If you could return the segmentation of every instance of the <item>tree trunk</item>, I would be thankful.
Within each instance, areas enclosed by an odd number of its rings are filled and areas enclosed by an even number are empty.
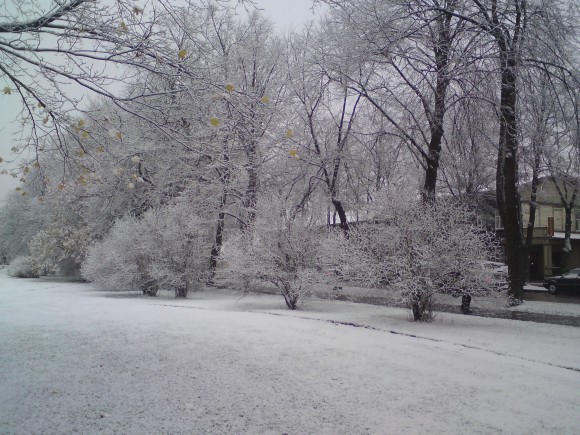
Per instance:
[[[411,302],[411,308],[413,315],[414,321],[430,321],[432,318],[432,303],[431,296],[426,294],[424,291],[419,291],[412,295]]]
[[[248,164],[246,169],[248,174],[248,184],[243,202],[245,208],[247,213],[247,222],[243,222],[240,229],[245,230],[249,224],[255,220],[256,214],[257,195],[260,187],[259,168],[259,164],[257,150],[257,145],[255,141],[252,141],[250,145],[247,146],[246,152],[248,160]]]
[[[217,263],[220,254],[223,241],[223,233],[225,222],[225,214],[223,211],[223,207],[225,204],[225,193],[222,199],[222,211],[218,214],[218,218],[216,230],[215,240],[210,253],[209,272],[207,282],[209,285],[213,285],[216,271]]]
[[[572,249],[571,244],[572,217],[572,206],[574,203],[573,201],[565,207],[565,229],[564,246],[563,251],[567,254],[571,253]]]
[[[533,240],[533,236],[535,225],[537,202],[538,172],[540,162],[540,158],[537,152],[534,160],[534,164],[531,184],[530,193],[529,218],[526,230],[525,248],[526,252],[526,281],[529,280],[530,265],[531,257],[531,248]]]
[[[345,235],[349,236],[348,235],[350,228],[344,208],[341,201],[336,199],[332,199],[332,202],[339,217],[341,229],[344,231]]]
[[[285,300],[287,306],[290,310],[294,310],[297,308],[297,304],[299,297],[299,293],[294,292],[290,283],[284,282],[282,285],[282,294]]]
[[[524,245],[522,228],[520,195],[518,189],[518,153],[517,118],[516,63],[511,53],[504,49],[502,56],[501,92],[500,123],[500,138],[496,179],[496,189],[498,208],[499,213],[504,225],[506,254],[509,271],[509,288],[508,295],[514,305],[522,302],[523,298],[523,289],[525,282],[525,270],[526,250]]]
[[[462,314],[471,314],[470,305],[472,297],[469,295],[463,295],[462,298],[460,310]]]

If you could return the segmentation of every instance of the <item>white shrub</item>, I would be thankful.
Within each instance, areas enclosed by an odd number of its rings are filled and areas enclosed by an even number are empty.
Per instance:
[[[274,195],[261,197],[258,202],[256,219],[247,231],[231,236],[224,244],[221,255],[220,276],[233,278],[245,283],[260,281],[274,284],[280,291],[289,309],[296,309],[301,297],[309,293],[313,287],[321,284],[324,279],[323,267],[328,261],[327,231],[324,226],[312,221],[308,216],[296,214],[292,207],[288,206],[283,198]]]
[[[41,274],[56,273],[63,273],[66,275],[77,275],[84,258],[89,241],[89,235],[86,227],[80,222],[73,224],[65,220],[56,219],[36,234],[29,243],[32,265],[37,272]]]
[[[375,223],[358,225],[352,232],[344,263],[348,265],[369,283],[377,286],[387,284],[389,288],[399,290],[412,310],[415,321],[431,319],[432,296],[437,293],[447,293],[476,296],[497,293],[497,284],[493,279],[493,273],[482,266],[493,250],[493,237],[477,225],[477,216],[463,206],[441,199],[434,205],[427,205],[400,195],[394,195],[383,200],[374,211]]]
[[[33,268],[30,256],[19,256],[14,259],[9,265],[7,269],[7,274],[12,277],[19,278],[38,278],[39,276],[38,272]]]
[[[154,296],[160,288],[171,290],[178,296],[185,297],[188,291],[196,287],[201,273],[206,269],[209,251],[206,228],[202,221],[183,205],[173,205],[150,210],[139,219],[128,217],[116,222],[110,233],[101,241],[93,245],[89,250],[81,271],[84,278],[109,289],[118,290],[138,290],[146,294]]]

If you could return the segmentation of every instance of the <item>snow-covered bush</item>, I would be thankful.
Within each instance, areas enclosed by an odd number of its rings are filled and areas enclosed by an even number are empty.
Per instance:
[[[28,256],[20,256],[13,259],[9,265],[7,269],[7,274],[12,277],[19,278],[38,278],[39,276],[38,272],[34,269],[31,262],[31,258]]]
[[[323,267],[328,261],[327,229],[304,214],[298,214],[280,196],[262,196],[258,202],[256,219],[245,232],[231,236],[224,244],[221,255],[220,276],[237,279],[242,283],[263,282],[274,284],[280,291],[289,309],[295,310],[301,298],[309,293],[315,286],[324,285]]]
[[[23,196],[15,191],[14,193],[7,196],[6,204],[0,208],[0,263],[4,260],[9,263],[18,256],[25,256],[29,255],[29,250],[28,245],[31,240],[42,228],[46,219],[46,211],[41,203],[36,198],[29,195]]]
[[[74,221],[72,217],[64,218],[58,215],[53,217],[53,221],[35,235],[29,243],[29,247],[31,258],[33,268],[40,274],[56,273],[62,273],[69,276],[77,274],[84,258],[89,241],[89,235],[81,220]]]
[[[355,270],[357,274],[373,285],[383,286],[400,291],[412,310],[414,321],[430,320],[434,294],[439,293],[478,296],[497,293],[498,288],[491,271],[483,266],[491,254],[493,246],[493,237],[477,225],[477,216],[465,207],[447,200],[439,199],[435,205],[425,204],[401,195],[393,195],[382,200],[375,209],[374,222],[360,225],[352,230],[344,263]]]
[[[200,276],[207,266],[207,256],[209,252],[206,227],[200,219],[191,213],[190,209],[182,205],[171,205],[147,211],[140,219],[129,217],[117,221],[108,235],[101,241],[90,247],[81,271],[84,278],[111,290],[138,290],[147,295],[155,296],[160,288],[174,291],[177,297],[185,297],[189,290],[196,289]]]

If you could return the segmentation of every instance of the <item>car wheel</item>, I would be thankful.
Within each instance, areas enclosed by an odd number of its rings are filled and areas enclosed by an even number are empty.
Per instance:
[[[551,294],[555,295],[557,292],[557,288],[555,284],[552,283],[548,285],[548,292]]]

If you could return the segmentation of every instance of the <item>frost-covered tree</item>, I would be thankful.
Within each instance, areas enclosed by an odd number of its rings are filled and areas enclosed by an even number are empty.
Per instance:
[[[29,255],[28,244],[34,236],[43,226],[46,219],[44,207],[36,198],[32,197],[20,188],[18,192],[14,192],[7,197],[7,201],[0,210],[0,264],[11,262],[16,256],[25,256]]]
[[[71,276],[77,275],[86,253],[90,239],[88,230],[81,216],[73,210],[66,207],[54,210],[47,216],[47,222],[39,232],[30,240],[29,247],[32,266],[40,275],[59,273]]]
[[[322,280],[322,266],[329,263],[329,256],[326,243],[328,234],[324,224],[315,220],[306,213],[297,213],[296,207],[288,204],[287,198],[279,194],[261,195],[258,202],[256,219],[245,231],[233,235],[226,241],[220,259],[221,265],[220,276],[237,279],[243,283],[262,282],[275,285],[283,296],[288,308],[292,310],[297,308],[302,297],[309,294],[315,287],[320,285]]]
[[[394,2],[378,0],[321,0],[330,7],[331,12],[325,26],[325,32],[334,36],[334,45],[339,47],[337,55],[327,57],[327,67],[339,80],[343,76],[348,85],[357,91],[383,115],[397,135],[408,147],[424,170],[422,195],[425,201],[434,201],[447,111],[461,96],[457,95],[461,85],[458,77],[472,60],[473,39],[462,39],[466,25],[454,15],[462,3],[455,0],[440,0]],[[365,70],[366,74],[361,77],[353,74]]]
[[[311,195],[316,185],[321,185],[327,197],[327,201],[339,218],[341,227],[346,233],[349,229],[346,180],[345,173],[346,162],[350,160],[354,143],[354,130],[361,97],[358,93],[348,89],[346,77],[343,83],[328,76],[323,63],[326,57],[332,54],[324,50],[328,48],[325,42],[324,29],[309,27],[300,35],[293,35],[288,38],[287,70],[288,96],[294,110],[288,122],[292,127],[287,133],[290,144],[287,154],[301,163],[304,179],[309,180]]]
[[[206,253],[209,249],[208,226],[193,213],[191,207],[182,202],[151,209],[138,218],[129,216],[116,222],[110,232],[104,239],[93,244],[89,249],[81,271],[84,278],[108,289],[120,291],[137,290],[154,297],[160,289],[173,291],[176,297],[186,297],[188,292],[197,288],[201,277],[207,270]]]
[[[401,194],[390,194],[374,204],[375,220],[356,227],[349,239],[343,264],[367,282],[376,286],[387,286],[389,290],[396,290],[405,298],[415,321],[427,321],[432,317],[433,296],[438,293],[477,296],[497,293],[497,287],[490,272],[483,265],[492,253],[493,241],[491,235],[478,226],[476,214],[458,204],[440,199],[434,205],[411,200]]]

